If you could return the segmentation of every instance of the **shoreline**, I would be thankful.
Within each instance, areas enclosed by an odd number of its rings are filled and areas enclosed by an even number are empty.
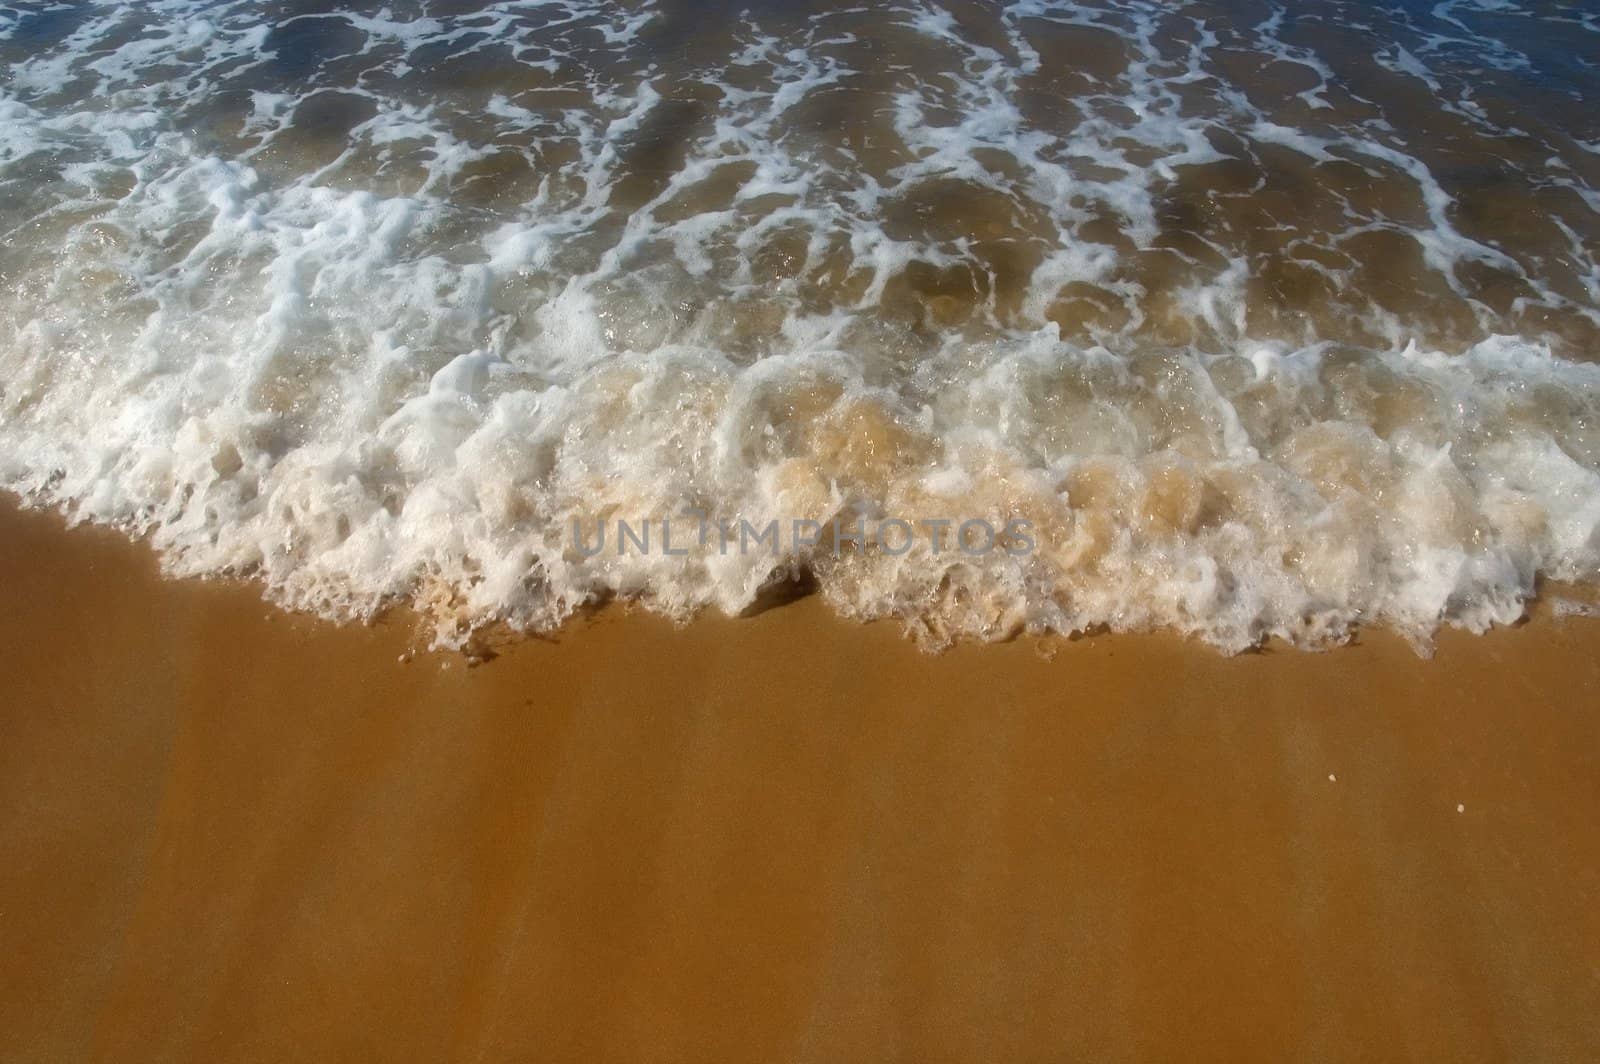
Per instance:
[[[106,528],[76,528],[0,499],[0,634],[8,693],[0,755],[1,1026],[8,1058],[224,1060],[343,1055],[440,1059],[1032,1059],[1074,1057],[1577,1059],[1600,1054],[1600,976],[1584,943],[1600,940],[1600,623],[1548,617],[1478,636],[1442,630],[1432,660],[1383,630],[1324,654],[1276,648],[1235,658],[1167,634],[962,645],[930,657],[891,624],[841,621],[813,596],[742,619],[706,616],[682,627],[644,612],[606,609],[549,638],[521,637],[476,669],[451,652],[423,654],[401,618],[348,627],[276,610],[249,584],[163,579],[151,551]]]

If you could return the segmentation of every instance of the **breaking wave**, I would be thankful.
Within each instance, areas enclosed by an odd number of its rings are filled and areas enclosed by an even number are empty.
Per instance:
[[[1038,632],[1172,628],[1233,652],[1277,636],[1306,647],[1340,642],[1359,624],[1387,624],[1423,644],[1442,623],[1479,630],[1520,617],[1540,578],[1595,581],[1600,560],[1600,128],[1582,101],[1600,89],[1600,19],[1559,4],[1016,2],[725,4],[572,0],[358,4],[175,0],[135,4],[0,2],[0,484],[35,502],[147,535],[175,574],[252,574],[278,602],[345,620],[414,604],[450,646],[489,624],[548,630],[591,602],[619,596],[675,616],[754,609],[772,588],[807,580],[844,616],[900,619],[930,643]],[[689,511],[725,523],[977,520],[1031,528],[1031,550],[971,553],[930,542],[731,551],[687,537],[687,552],[582,550],[572,528],[681,519]]]

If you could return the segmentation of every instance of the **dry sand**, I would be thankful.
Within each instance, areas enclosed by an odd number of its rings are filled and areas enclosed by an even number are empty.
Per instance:
[[[6,505],[0,515],[0,1057],[6,1060],[977,1061],[1156,1059],[1600,1060],[1600,623],[1544,620],[1479,638],[1448,636],[1431,662],[1381,632],[1335,654],[1273,652],[1230,659],[1167,637],[1108,637],[1061,645],[1051,660],[1031,641],[923,656],[890,625],[845,625],[810,600],[740,621],[710,618],[685,628],[613,610],[550,641],[528,640],[477,669],[445,655],[399,663],[412,640],[406,621],[349,629],[273,612],[250,587],[163,581],[145,548]]]

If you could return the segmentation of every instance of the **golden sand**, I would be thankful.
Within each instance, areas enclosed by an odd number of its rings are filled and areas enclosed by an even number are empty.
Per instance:
[[[979,1061],[1154,1059],[1600,1060],[1600,623],[1546,619],[1479,638],[1447,635],[1432,661],[1379,632],[1333,654],[1274,652],[1232,658],[1156,635],[964,648],[930,658],[886,625],[850,626],[810,599],[744,620],[708,618],[685,628],[613,610],[549,640],[528,639],[476,669],[443,654],[400,662],[414,642],[406,620],[346,629],[273,611],[248,587],[162,580],[144,548],[7,506],[0,513],[0,1060]]]

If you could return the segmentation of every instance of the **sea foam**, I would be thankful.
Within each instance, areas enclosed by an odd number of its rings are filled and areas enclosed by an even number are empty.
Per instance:
[[[1316,31],[1342,5],[1221,20],[1203,4],[1022,2],[981,14],[924,1],[858,11],[808,4],[711,26],[662,5],[541,0],[298,15],[275,3],[160,0],[145,5],[0,5],[0,222],[8,247],[0,309],[0,483],[32,501],[147,536],[175,574],[250,574],[280,603],[346,620],[415,605],[440,644],[461,646],[486,625],[548,630],[589,604],[620,596],[676,617],[757,609],[770,589],[805,580],[846,617],[899,619],[930,645],[1032,632],[1173,629],[1235,652],[1275,636],[1309,648],[1341,642],[1357,624],[1388,624],[1423,645],[1442,623],[1478,630],[1518,619],[1541,578],[1593,582],[1600,568],[1600,274],[1591,141],[1517,108],[1540,61],[1491,31],[1524,7],[1454,3],[1384,25],[1392,43],[1357,55]],[[581,551],[572,531],[609,522],[848,523],[888,518],[1025,524],[1031,549],[971,553],[918,536],[904,552],[875,543],[736,551],[685,536],[686,550]],[[1415,120],[1420,99],[1458,136],[1529,161],[1469,174]],[[1388,111],[1363,79],[1395,79]]]

